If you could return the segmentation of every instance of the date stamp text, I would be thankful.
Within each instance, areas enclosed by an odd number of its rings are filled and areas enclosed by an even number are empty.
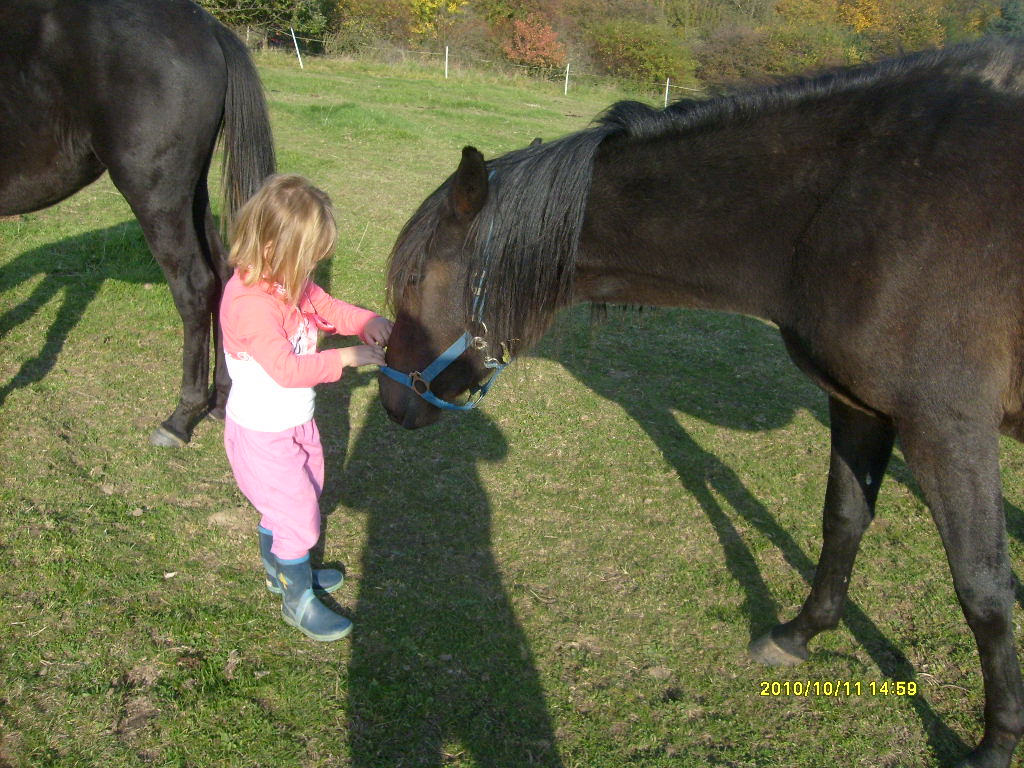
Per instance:
[[[868,681],[836,679],[828,680],[759,681],[759,695],[773,697],[827,697],[831,698],[865,696],[913,697],[918,693],[918,684],[913,681]]]

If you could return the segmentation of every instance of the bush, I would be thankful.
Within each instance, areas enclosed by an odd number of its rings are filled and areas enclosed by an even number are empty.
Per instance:
[[[988,31],[992,34],[1019,37],[1024,37],[1024,3],[1020,0],[1006,0],[1002,6],[998,15],[991,22],[988,27]]]
[[[774,75],[784,75],[804,72],[853,63],[853,47],[851,36],[838,26],[820,25],[790,25],[773,29],[767,36],[768,51],[765,61],[766,73]]]
[[[840,19],[855,33],[855,47],[863,58],[872,59],[904,52],[939,46],[945,41],[946,31],[942,23],[942,8],[935,0],[848,0],[839,6]]]
[[[328,53],[353,53],[367,46],[379,45],[383,41],[405,40],[409,38],[412,21],[407,5],[400,0],[340,0],[337,6],[337,30],[328,43]]]
[[[503,52],[510,61],[528,66],[544,68],[563,67],[566,61],[566,49],[558,39],[557,34],[547,22],[537,14],[530,14],[524,19],[516,19],[512,21],[512,32],[510,41],[503,46]]]
[[[705,86],[716,89],[732,85],[742,81],[762,79],[774,68],[774,57],[771,40],[768,34],[746,26],[731,26],[718,29],[696,46],[695,53],[697,61],[696,76]]]
[[[679,83],[693,84],[695,64],[688,47],[682,38],[672,29],[662,26],[626,20],[618,20],[597,24],[589,29],[587,36],[596,63],[608,73],[642,83],[661,81],[668,77]]]
[[[448,32],[447,43],[461,56],[469,58],[488,60],[499,60],[503,54],[497,31],[483,19],[474,13],[470,12],[460,15],[456,22]]]

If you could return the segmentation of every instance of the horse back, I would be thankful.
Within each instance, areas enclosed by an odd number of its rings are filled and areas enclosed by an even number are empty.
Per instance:
[[[874,102],[865,102],[864,129],[851,149],[848,166],[795,249],[792,285],[795,302],[808,301],[818,310],[801,321],[805,338],[816,338],[818,348],[830,345],[828,370],[891,415],[930,408],[993,422],[1020,440],[1024,418],[1024,205],[1019,198],[1024,182],[1024,48],[996,43],[980,46],[981,54],[958,61],[955,55],[932,75],[926,69],[904,84],[897,79]]]
[[[617,129],[598,156],[581,246],[579,293],[591,300],[699,306],[760,316],[778,324],[798,365],[832,394],[852,404],[896,418],[922,408],[1009,427],[1024,422],[1024,203],[1024,46],[990,41],[782,83],[777,86],[701,102],[683,102],[662,112],[631,104],[616,107],[604,121]]]
[[[198,6],[185,0],[8,0],[0,10],[0,20],[6,39],[0,54],[0,212],[13,213],[41,208],[63,199],[99,176],[106,169],[126,162],[130,152],[154,169],[161,146],[195,147],[195,157],[177,161],[196,174],[212,149],[221,120],[226,79],[224,57],[215,33],[217,22]]]

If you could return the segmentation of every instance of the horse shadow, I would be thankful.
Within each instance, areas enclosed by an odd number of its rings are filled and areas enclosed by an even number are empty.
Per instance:
[[[761,321],[740,316],[682,310],[647,310],[596,326],[579,310],[572,310],[535,353],[559,363],[593,392],[621,407],[630,418],[643,427],[707,517],[717,535],[728,571],[746,593],[742,608],[753,640],[790,615],[782,617],[753,555],[733,521],[737,517],[776,546],[787,563],[810,585],[818,554],[808,555],[727,464],[697,442],[673,415],[677,411],[732,430],[757,431],[781,428],[791,422],[799,410],[806,410],[828,429],[827,400],[819,389],[799,375],[787,358],[776,330]],[[843,621],[886,679],[908,681],[917,679],[913,666],[851,597]],[[959,759],[969,747],[931,708],[922,695],[909,699],[922,724],[932,753],[942,761]],[[920,496],[906,465],[894,455],[889,470],[890,480],[905,484]],[[1024,514],[1008,504],[1011,534],[1024,542]],[[778,347],[779,354],[764,355],[764,348]],[[827,452],[822,458],[822,472],[828,472]],[[645,344],[634,343],[637,335],[645,337]],[[820,515],[820,506],[809,513]]]
[[[352,391],[373,381],[368,373],[347,373],[341,385],[318,396],[318,417],[328,459],[327,476],[321,507],[329,516],[342,504],[348,514],[366,514],[366,542],[352,578],[359,589],[349,668],[348,703],[349,754],[355,767],[444,764],[465,751],[478,766],[534,765],[561,768],[553,727],[527,638],[516,617],[491,547],[491,507],[480,477],[480,465],[504,459],[508,448],[504,436],[489,418],[477,411],[444,421],[423,432],[406,432],[390,422],[381,407],[371,407],[365,424],[351,442],[347,411]],[[458,447],[438,453],[437,443]]]
[[[0,297],[23,284],[41,278],[26,298],[11,306],[4,302],[0,316],[0,342],[16,328],[30,319],[57,296],[61,296],[60,305],[35,355],[24,361],[12,378],[0,386],[0,408],[13,392],[41,381],[52,371],[69,336],[107,280],[114,279],[143,284],[165,281],[163,273],[150,255],[141,230],[134,219],[78,235],[26,251],[0,267]]]

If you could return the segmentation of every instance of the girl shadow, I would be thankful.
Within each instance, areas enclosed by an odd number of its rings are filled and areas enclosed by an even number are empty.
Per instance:
[[[442,764],[465,752],[477,766],[561,766],[551,721],[528,641],[517,620],[491,548],[491,508],[478,473],[478,463],[501,461],[508,451],[505,439],[489,418],[476,411],[442,421],[429,430],[409,433],[390,423],[381,407],[373,406],[342,467],[329,465],[322,507],[327,511],[339,504],[367,515],[366,543],[357,569],[358,601],[354,616],[348,698],[351,765],[363,768]],[[347,375],[342,390],[367,384],[370,374]],[[325,421],[348,410],[321,403],[317,408]],[[328,423],[322,433],[347,426]]]

